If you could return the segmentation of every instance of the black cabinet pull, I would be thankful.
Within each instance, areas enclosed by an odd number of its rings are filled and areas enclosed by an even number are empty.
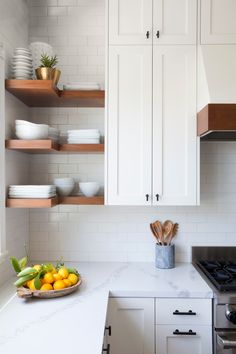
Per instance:
[[[175,335],[196,335],[196,332],[193,332],[191,329],[187,332],[182,331],[184,332],[182,332],[177,329],[172,333]]]
[[[106,326],[105,329],[105,331],[108,331],[108,335],[111,336],[111,326]]]
[[[157,39],[158,38],[160,37],[160,33],[159,30],[157,30],[156,35]]]
[[[190,310],[187,312],[180,312],[179,310],[175,310],[173,313],[173,315],[196,315],[196,312],[194,312],[191,310]]]
[[[108,343],[107,348],[103,348],[103,350],[101,350],[105,353],[110,354],[110,343],[109,345]]]
[[[150,200],[149,199],[149,194],[146,194],[145,197],[146,197],[146,201]]]
[[[146,33],[146,38],[149,39],[150,33],[148,30]]]
[[[159,201],[159,194],[154,195],[156,196],[156,200]]]

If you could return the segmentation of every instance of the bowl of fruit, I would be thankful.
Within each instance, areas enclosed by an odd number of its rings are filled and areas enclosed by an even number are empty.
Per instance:
[[[27,256],[19,260],[18,261],[15,257],[11,257],[11,263],[17,275],[17,280],[14,284],[17,288],[17,295],[22,298],[30,298],[34,297],[41,298],[54,298],[64,296],[69,294],[73,292],[78,289],[81,284],[81,278],[78,272],[75,268],[70,268],[65,266],[63,262],[58,262],[55,267],[52,263],[35,264],[31,266],[27,266]]]

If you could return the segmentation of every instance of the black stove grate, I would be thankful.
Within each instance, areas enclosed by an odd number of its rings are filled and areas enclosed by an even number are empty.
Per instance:
[[[234,261],[215,261],[201,260],[197,262],[197,264],[204,273],[211,281],[219,291],[236,291],[236,262]]]

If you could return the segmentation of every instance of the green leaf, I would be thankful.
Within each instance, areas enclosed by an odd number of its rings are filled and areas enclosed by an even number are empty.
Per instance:
[[[49,57],[47,54],[43,53],[41,56],[40,62],[41,60],[41,65],[40,67],[54,68],[58,62],[58,60],[57,55]]]
[[[23,257],[23,258],[19,260],[19,264],[21,269],[24,269],[26,267],[27,263],[28,262],[27,257]]]
[[[67,267],[68,272],[71,274],[75,274],[75,275],[79,276],[79,274],[76,268],[69,268]]]
[[[10,260],[13,268],[17,274],[21,271],[21,269],[20,265],[18,261],[15,257],[11,257]]]
[[[34,285],[37,290],[39,290],[41,287],[41,282],[39,278],[39,276],[35,277],[34,281]]]
[[[37,270],[32,267],[28,267],[26,268],[16,275],[19,277],[21,277],[32,274],[36,274],[36,275],[38,274]]]
[[[26,275],[22,277],[21,276],[18,280],[17,278],[17,281],[13,284],[17,287],[23,286],[26,282],[35,278],[36,274],[29,274],[31,275]]]

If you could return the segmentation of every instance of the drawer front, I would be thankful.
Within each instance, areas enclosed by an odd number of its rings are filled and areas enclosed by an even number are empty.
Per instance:
[[[212,325],[212,299],[195,299],[185,298],[177,299],[179,298],[171,299],[160,299],[156,298],[156,324],[187,324]]]

